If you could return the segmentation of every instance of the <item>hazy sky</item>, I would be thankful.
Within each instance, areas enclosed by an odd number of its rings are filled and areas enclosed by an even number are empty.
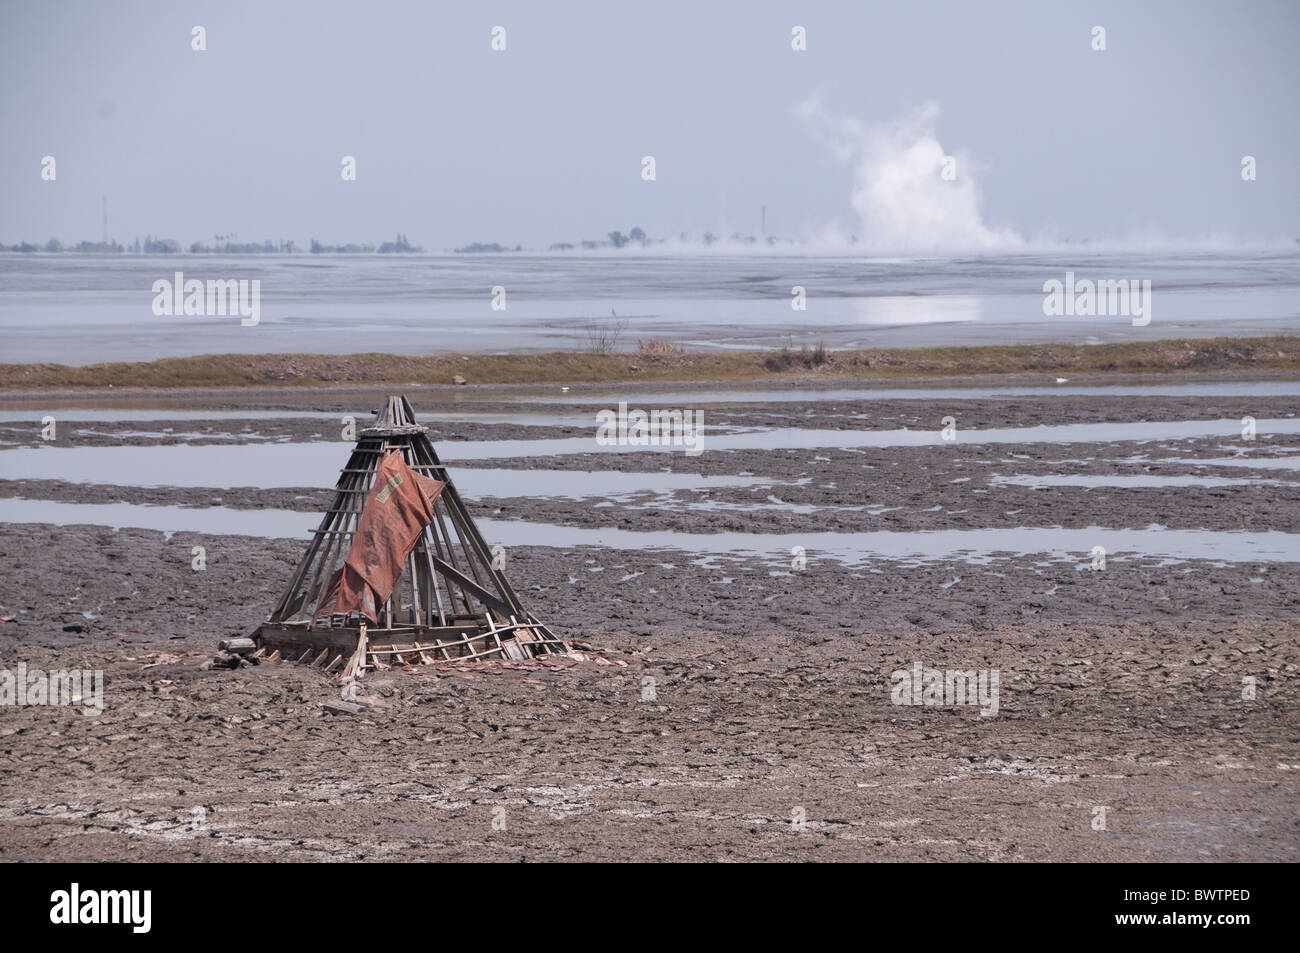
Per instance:
[[[907,136],[930,137],[958,159],[959,182],[986,230],[1079,237],[1230,235],[1249,240],[1300,236],[1300,2],[947,3],[711,3],[656,0],[650,3],[118,2],[0,2],[0,242],[95,239],[100,234],[100,195],[108,196],[111,235],[124,243],[147,233],[188,242],[234,232],[242,240],[381,241],[400,231],[432,251],[479,240],[539,247],[642,226],[649,234],[759,232],[759,206],[767,204],[769,233],[794,237],[871,232],[891,196],[862,199],[911,156]],[[865,156],[827,136],[830,126],[904,154]],[[1256,156],[1258,180],[1241,181],[1242,156]],[[340,179],[342,156],[356,156],[357,181]],[[656,157],[657,182],[640,178],[644,155]],[[206,52],[190,49],[193,26],[206,28]],[[57,181],[40,178],[44,155],[57,159]],[[807,30],[807,51],[791,50],[791,28]],[[1090,30],[1105,26],[1107,50],[1092,51]],[[506,27],[506,51],[489,48],[496,25]],[[872,130],[910,120],[882,140]],[[914,119],[930,103],[930,120],[917,132]]]

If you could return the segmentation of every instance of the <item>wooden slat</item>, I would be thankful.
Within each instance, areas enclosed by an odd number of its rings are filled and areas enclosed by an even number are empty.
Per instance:
[[[434,557],[434,563],[439,572],[454,579],[463,589],[473,593],[476,597],[487,606],[505,614],[509,614],[511,608],[500,597],[486,589],[477,582],[464,574],[454,566],[444,560]]]

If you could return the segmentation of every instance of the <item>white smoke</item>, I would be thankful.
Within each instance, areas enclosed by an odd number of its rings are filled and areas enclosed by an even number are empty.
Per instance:
[[[838,159],[854,167],[851,203],[858,219],[856,235],[859,247],[878,253],[895,254],[1014,250],[1024,247],[1024,239],[1013,231],[991,229],[982,222],[979,190],[974,178],[972,164],[964,155],[956,154],[956,178],[949,181],[942,176],[947,154],[934,134],[939,110],[937,104],[927,103],[906,120],[867,126],[855,119],[830,116],[816,97],[801,105],[799,113],[828,142]]]

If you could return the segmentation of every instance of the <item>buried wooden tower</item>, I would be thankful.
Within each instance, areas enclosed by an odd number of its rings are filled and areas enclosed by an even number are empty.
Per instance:
[[[314,664],[329,672],[358,675],[371,668],[459,659],[502,658],[520,660],[569,648],[523,606],[485,542],[434,449],[425,428],[416,423],[412,408],[405,396],[391,396],[370,427],[363,429],[337,484],[335,496],[279,604],[253,636],[258,655]]]

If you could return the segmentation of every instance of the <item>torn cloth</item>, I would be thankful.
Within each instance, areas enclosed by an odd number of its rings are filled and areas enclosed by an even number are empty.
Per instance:
[[[404,570],[406,560],[424,529],[432,521],[434,503],[445,484],[421,475],[409,468],[398,451],[385,456],[376,472],[374,484],[361,515],[345,561],[316,610],[315,616],[359,612],[373,623],[377,622],[378,608],[388,600]]]

